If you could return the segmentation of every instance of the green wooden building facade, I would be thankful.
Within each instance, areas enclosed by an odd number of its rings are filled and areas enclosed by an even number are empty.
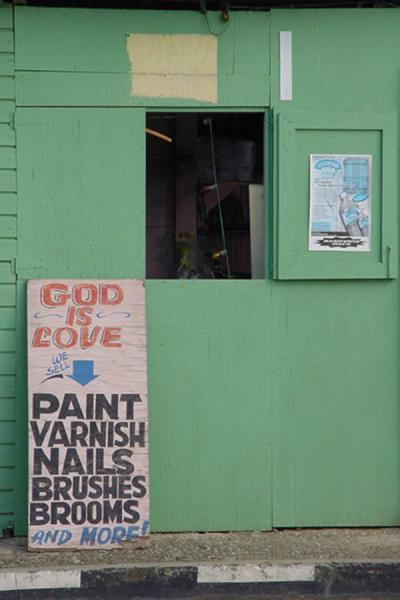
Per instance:
[[[379,526],[400,525],[400,385],[398,367],[400,349],[399,280],[397,276],[398,178],[397,114],[400,106],[399,49],[400,12],[397,8],[233,11],[223,32],[219,13],[209,13],[209,24],[199,11],[154,11],[12,6],[5,4],[0,7],[0,527],[25,535],[27,500],[26,282],[31,278],[145,278],[146,112],[258,113],[264,124],[265,274],[264,279],[210,280],[146,280],[149,373],[151,521],[152,531],[264,530],[274,527]],[[309,252],[307,248],[309,197],[309,154],[370,154],[373,158],[373,227],[370,253]],[[131,67],[126,38],[132,34],[209,35],[217,30],[217,101],[133,95]],[[293,32],[293,100],[281,100],[279,35],[283,31]]]

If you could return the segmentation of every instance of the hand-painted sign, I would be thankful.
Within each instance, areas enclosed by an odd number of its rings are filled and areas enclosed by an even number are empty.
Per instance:
[[[114,548],[124,542],[148,535],[149,527],[147,392],[146,341],[144,284],[140,280],[30,280],[28,286],[29,444],[29,549],[96,548]]]

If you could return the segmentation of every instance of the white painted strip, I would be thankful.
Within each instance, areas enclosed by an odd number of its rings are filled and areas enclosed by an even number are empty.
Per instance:
[[[34,570],[14,571],[0,571],[0,591],[23,590],[45,589],[66,588],[80,588],[81,582],[81,570],[77,569],[75,570],[60,570],[38,571]]]
[[[9,572],[0,572],[0,591],[5,591],[18,589],[16,587],[16,582],[15,573],[13,570],[12,572],[8,571]]]
[[[246,565],[216,565],[214,566],[202,565],[198,567],[198,583],[250,583],[269,582],[314,581],[315,577],[315,565],[302,564],[280,565],[282,564],[268,565],[257,565],[250,564]]]
[[[292,82],[292,31],[281,31],[280,34],[280,99],[284,101],[290,101],[293,99]]]

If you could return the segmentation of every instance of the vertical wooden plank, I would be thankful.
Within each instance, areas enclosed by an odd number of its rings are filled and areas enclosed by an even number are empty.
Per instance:
[[[0,536],[4,527],[14,527],[14,500],[15,470],[9,467],[11,461],[10,451],[15,441],[15,425],[13,421],[15,417],[15,376],[16,368],[15,345],[16,340],[15,321],[15,271],[14,267],[16,243],[11,239],[16,237],[16,215],[15,195],[9,192],[16,192],[15,153],[15,133],[11,125],[13,119],[15,91],[14,68],[14,54],[13,7],[1,4],[0,10],[0,144],[0,239],[0,266],[0,442]]]
[[[18,441],[18,461],[12,463],[15,467],[15,535],[27,535],[28,517],[28,406],[27,400],[28,396],[27,342],[27,303],[26,294],[27,282],[22,280],[17,280],[17,352],[18,374],[16,381],[16,405],[17,409],[16,414],[16,438]],[[11,462],[11,448],[4,455],[3,463]],[[1,459],[1,447],[0,450],[0,465],[2,464]]]

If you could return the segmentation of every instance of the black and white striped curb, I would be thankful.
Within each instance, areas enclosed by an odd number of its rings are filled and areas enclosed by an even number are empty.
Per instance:
[[[377,563],[366,562],[354,563],[294,563],[290,564],[280,563],[228,565],[168,566],[120,566],[113,568],[96,567],[66,568],[58,568],[45,570],[6,569],[0,570],[0,600],[23,598],[49,598],[45,591],[54,590],[60,592],[51,597],[114,597],[106,594],[119,592],[118,598],[126,594],[133,594],[137,597],[166,596],[174,597],[178,595],[193,596],[210,593],[221,594],[227,593],[244,594],[270,593],[276,594],[294,592],[326,596],[347,593],[359,593],[400,592],[400,562],[391,562]],[[67,595],[59,595],[62,591]]]

